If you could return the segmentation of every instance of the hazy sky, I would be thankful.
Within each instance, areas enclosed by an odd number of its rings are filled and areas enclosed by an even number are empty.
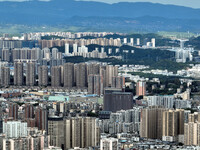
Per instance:
[[[110,3],[123,2],[127,1],[128,2],[151,2],[155,3],[170,4],[185,6],[187,7],[200,8],[200,0],[85,0],[85,1],[97,1],[102,2]],[[27,0],[0,0],[1,1],[29,1]],[[47,0],[40,0],[43,1],[49,1]],[[79,1],[84,1],[82,0]]]

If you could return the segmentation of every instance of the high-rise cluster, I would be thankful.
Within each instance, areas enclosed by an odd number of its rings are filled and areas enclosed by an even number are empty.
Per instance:
[[[1,86],[8,86],[13,84],[16,86],[42,86],[63,87],[70,88],[75,87],[80,89],[88,87],[88,93],[98,95],[102,95],[105,87],[109,87],[122,89],[125,88],[125,78],[118,75],[118,67],[111,65],[105,65],[90,63],[92,64],[80,63],[76,64],[70,63],[66,63],[63,65],[57,65],[49,67],[45,65],[40,65],[33,60],[15,60],[14,67],[14,80],[15,81],[11,82],[11,75],[9,67],[1,67]]]

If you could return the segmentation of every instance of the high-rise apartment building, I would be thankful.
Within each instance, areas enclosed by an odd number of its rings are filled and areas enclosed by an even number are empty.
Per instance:
[[[18,118],[18,105],[15,103],[10,103],[9,106],[9,117],[12,117],[14,119],[12,120],[17,120]]]
[[[146,82],[139,81],[138,83],[137,81],[136,88],[136,95],[139,96],[145,96],[146,94]]]
[[[87,75],[93,74],[96,75],[100,74],[100,65],[95,63],[95,65],[93,62],[92,64],[88,64],[87,67]]]
[[[77,64],[75,69],[76,73],[76,87],[78,88],[82,88],[86,87],[87,75],[87,71],[86,64],[84,63],[81,63]]]
[[[91,94],[95,94],[101,96],[99,95],[103,94],[103,80],[102,76],[98,75],[96,75],[90,74],[88,77],[88,93]]]
[[[110,87],[112,83],[112,77],[117,76],[118,76],[118,67],[117,66],[107,65],[106,68],[106,87]]]
[[[65,139],[64,140],[65,145],[65,149],[73,148],[76,147],[85,148],[97,146],[99,145],[100,137],[99,127],[97,123],[97,119],[95,118],[86,117],[82,118],[77,117],[75,118],[70,118],[65,120],[64,135]]]
[[[1,85],[4,86],[9,86],[10,84],[10,68],[8,67],[2,67],[1,70]]]
[[[8,49],[3,49],[2,52],[2,60],[5,61],[10,62],[10,50]]]
[[[65,64],[64,65],[64,69],[63,67],[64,71],[63,69],[64,77],[63,76],[64,79],[64,87],[66,87],[70,88],[74,86],[74,64],[72,63],[67,63]]]
[[[24,80],[23,69],[23,62],[17,61],[14,63],[14,85],[21,86],[24,84]]]
[[[137,40],[137,43],[135,44],[140,45],[140,38],[135,39]]]
[[[118,150],[118,139],[112,138],[103,138],[102,140],[101,138],[100,145],[100,150]]]
[[[2,148],[0,144],[0,149],[3,150],[8,150],[6,149],[13,150],[17,150],[15,149],[20,150],[47,150],[49,146],[49,135],[42,134],[31,136],[19,138],[4,138],[2,144],[3,145]]]
[[[185,123],[184,126],[184,145],[189,145],[200,146],[200,139],[199,141],[200,137],[200,122],[187,122],[189,123]]]
[[[156,42],[155,38],[152,38],[151,41],[153,49],[154,48],[156,47]]]
[[[25,118],[34,118],[34,106],[30,104],[25,104]]]
[[[75,44],[73,44],[73,53],[77,53],[78,51],[78,46],[75,42]]]
[[[36,65],[35,67],[35,62],[30,62],[32,61],[26,63],[26,85],[29,86],[34,86],[35,84],[35,73],[36,75],[35,71]]]
[[[69,44],[67,42],[65,45],[65,53],[66,55],[69,54]]]
[[[124,38],[124,42],[122,43],[127,44],[128,40],[127,42],[127,38]]]
[[[200,113],[199,112],[195,112],[192,114],[188,114],[188,122],[200,122]]]
[[[114,76],[116,77],[112,77],[112,83],[111,87],[114,88],[121,88],[121,89],[125,88],[125,78],[121,76]]]
[[[141,110],[141,115],[140,132],[140,136],[144,138],[157,139],[162,139],[163,120],[163,112],[168,110],[162,107],[157,106],[153,106],[153,107],[146,108]]]
[[[147,98],[148,106],[162,106],[166,108],[173,108],[174,104],[174,101],[175,99],[173,95],[159,95],[157,96],[148,96]]]
[[[102,76],[103,80],[103,87],[106,87],[106,66],[100,66],[100,75]]]
[[[38,80],[39,78],[38,85],[41,86],[47,86],[48,84],[48,67],[43,65],[44,66],[39,66],[38,69]]]
[[[12,61],[13,63],[16,59],[20,59],[20,49],[14,49],[11,51]]]
[[[39,107],[35,110],[36,128],[37,126],[39,130],[44,130],[48,131],[48,120],[47,122],[48,113],[46,109]]]
[[[200,146],[200,140],[199,142],[200,136],[200,113],[198,112],[196,112],[192,114],[188,114],[188,123],[187,121],[184,125],[184,145],[191,145]]]
[[[161,136],[171,136],[177,138],[178,135],[183,135],[184,133],[184,110],[178,109],[180,110],[168,110],[163,112],[163,135]]]
[[[7,138],[15,138],[26,137],[27,135],[27,124],[26,122],[16,121],[4,121],[3,124],[3,134],[4,132]]]
[[[57,48],[53,48],[52,51],[52,59],[57,59],[58,49]]]
[[[57,87],[61,86],[61,67],[59,66],[53,66],[51,69],[51,86],[53,87]]]
[[[109,92],[111,91],[107,92],[105,89],[105,92],[103,100],[104,108],[102,108],[106,111],[110,111],[115,112],[121,110],[125,110],[132,109],[133,105],[133,94],[128,92]]]
[[[130,42],[131,46],[134,46],[134,38],[130,38]]]
[[[60,117],[55,116],[57,117],[52,116],[54,117],[49,117],[48,120],[48,135],[50,135],[50,145],[58,147],[64,148],[64,124],[63,119],[64,118]]]

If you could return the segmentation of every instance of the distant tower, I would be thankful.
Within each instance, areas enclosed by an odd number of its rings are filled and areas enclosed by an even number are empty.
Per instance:
[[[20,86],[23,85],[24,81],[23,72],[23,62],[15,62],[14,65],[14,85]]]
[[[156,42],[154,37],[153,39],[152,37],[151,41],[153,49],[154,48],[156,47],[155,42]]]
[[[87,73],[86,68],[86,64],[84,63],[79,63],[81,64],[77,64],[76,69],[76,84],[77,88],[82,88],[86,87]]]
[[[124,44],[127,44],[127,38],[124,38]]]
[[[108,54],[111,54],[112,53],[112,49],[110,47],[108,50]]]
[[[57,59],[58,49],[57,48],[53,48],[52,51],[52,57],[53,59]]]
[[[66,55],[69,54],[69,44],[67,42],[65,45],[65,53]]]
[[[38,74],[39,84],[38,82],[39,86],[47,86],[48,84],[48,67],[46,66],[39,66],[38,69]]]
[[[35,82],[35,62],[27,62],[26,66],[27,64],[26,69],[26,85],[29,86],[34,86]]]
[[[10,68],[8,67],[2,67],[1,70],[1,85],[4,86],[9,86],[10,84]]]
[[[101,48],[101,53],[104,53],[104,47]]]
[[[53,66],[51,69],[51,86],[53,87],[57,87],[61,86],[61,67],[59,66]]]
[[[116,48],[116,53],[118,53],[119,52],[119,48]]]
[[[133,94],[128,92],[115,92],[117,91],[113,92],[107,91],[105,89],[105,92],[103,100],[104,107],[103,110],[106,111],[110,111],[115,112],[121,110],[125,110],[132,109],[133,105]]]
[[[185,40],[180,40],[180,48],[183,49],[184,49],[184,46]]]
[[[34,118],[34,106],[30,104],[25,104],[25,118]]]
[[[72,88],[74,85],[74,64],[72,63],[67,63],[65,64],[64,65],[64,87]]]
[[[134,44],[134,38],[131,38],[130,41],[131,46],[135,45]]]
[[[118,67],[117,66],[107,65],[106,68],[106,85],[104,86],[109,87],[110,87],[112,83],[112,77],[117,76],[118,76]]]
[[[88,64],[87,67],[87,75],[94,74],[99,74],[100,69],[100,65],[95,63],[94,64],[92,63],[93,64]]]
[[[18,118],[18,105],[15,103],[10,103],[9,108],[9,117],[11,117],[15,120],[19,119]]]
[[[137,45],[140,45],[140,38],[137,38]]]
[[[10,62],[10,50],[8,49],[3,49],[2,52],[2,60],[5,61]]]
[[[38,107],[35,112],[36,126],[36,128],[37,126],[39,130],[46,130],[47,132],[48,124],[48,120],[47,122],[48,114],[47,110],[40,107]]]
[[[100,96],[102,93],[103,95],[103,80],[102,76],[98,75],[90,74],[88,77],[88,93],[91,94],[96,94]]]
[[[146,83],[141,81],[139,81],[138,83],[137,81],[136,90],[136,95],[139,96],[145,96],[146,94]]]
[[[116,76],[112,77],[112,83],[111,87],[116,88],[120,88],[118,89],[122,88],[121,89],[125,87],[125,78],[121,76]]]
[[[101,138],[100,146],[100,150],[118,150],[118,139],[112,138],[103,138],[102,140]]]
[[[75,44],[73,44],[73,52],[76,53],[78,52],[78,46],[75,42]]]

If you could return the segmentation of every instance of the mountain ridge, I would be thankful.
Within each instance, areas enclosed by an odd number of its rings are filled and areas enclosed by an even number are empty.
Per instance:
[[[187,30],[191,28],[196,31],[200,30],[200,21],[200,9],[195,9],[188,7],[172,5],[165,5],[157,3],[141,2],[122,2],[111,4],[100,2],[79,1],[69,0],[53,0],[48,2],[44,1],[33,0],[33,1],[16,2],[6,1],[0,1],[0,23],[4,23],[34,25],[41,25],[45,24],[50,25],[59,25],[78,26],[76,25],[84,26],[88,25],[88,28],[100,24],[101,28],[103,23],[101,19],[105,20],[107,25],[110,28],[112,28],[111,24],[117,28],[117,24],[119,24],[119,29],[129,26],[136,26],[137,24],[133,22],[140,22],[138,26],[142,24],[144,28],[151,27],[152,23],[156,27],[152,30],[160,30],[156,23],[162,26],[163,30],[166,26],[166,30],[174,28],[175,29],[181,28],[182,29]],[[81,22],[79,23],[77,19],[73,20],[75,17],[80,17]],[[93,21],[99,18],[98,23]],[[132,22],[133,23],[127,23],[125,18],[127,18],[128,22]],[[89,20],[95,25],[89,24]],[[170,26],[166,25],[168,24],[168,19],[170,22]],[[152,19],[153,23],[146,16]],[[145,17],[144,21],[141,17]],[[191,19],[193,24],[190,24]],[[185,24],[189,23],[189,25]]]

